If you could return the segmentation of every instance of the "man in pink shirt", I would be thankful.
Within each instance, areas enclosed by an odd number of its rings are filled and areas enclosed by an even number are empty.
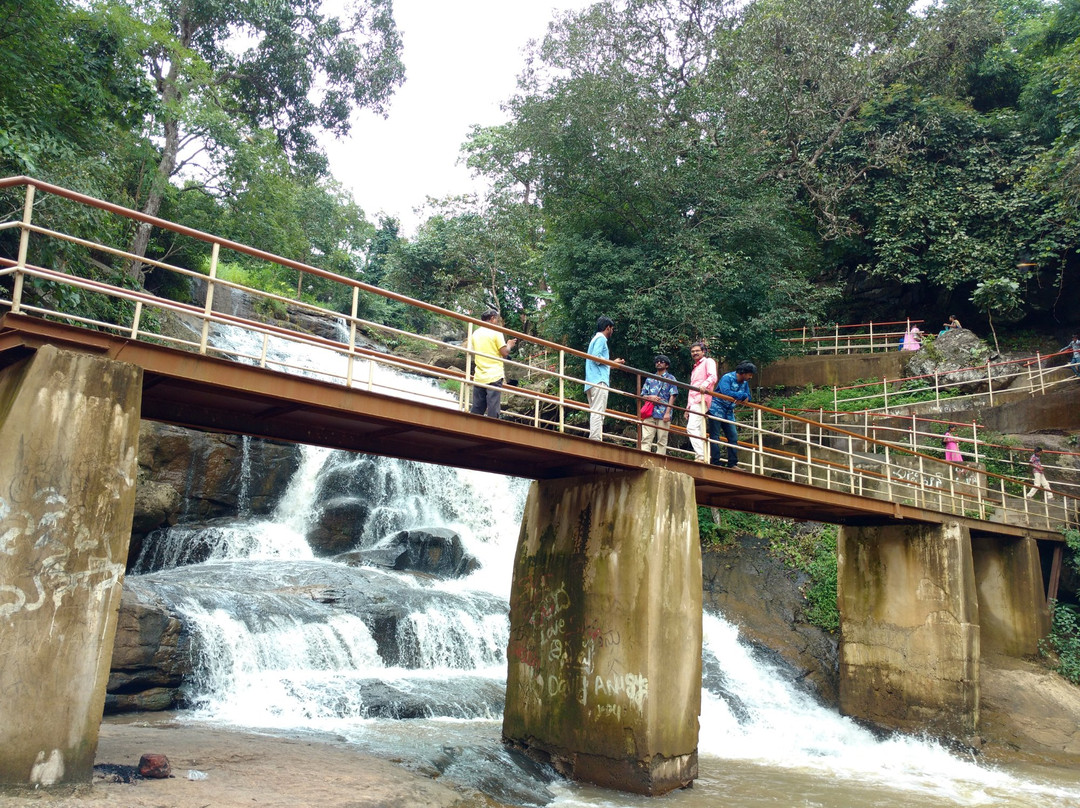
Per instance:
[[[706,415],[712,400],[711,393],[718,380],[717,367],[715,361],[707,356],[707,350],[704,342],[695,342],[690,347],[691,358],[693,363],[690,381],[690,390],[688,396],[688,410],[687,431],[697,462],[707,462],[708,456],[706,449]]]

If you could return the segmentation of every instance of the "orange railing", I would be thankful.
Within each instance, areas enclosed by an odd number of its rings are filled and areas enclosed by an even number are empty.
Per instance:
[[[312,375],[358,389],[425,399],[433,405],[468,410],[473,353],[464,346],[480,320],[310,266],[25,177],[0,180],[0,189],[25,188],[21,218],[0,223],[0,231],[17,230],[19,243],[12,256],[0,256],[0,308],[25,315],[51,318],[177,349],[221,356],[282,372]],[[1078,499],[1066,493],[1052,503],[1017,496],[1031,487],[1025,480],[989,473],[975,464],[946,462],[918,445],[904,446],[841,426],[755,404],[744,404],[737,409],[744,469],[859,495],[891,500],[986,520],[1019,522],[1052,530],[1076,523]],[[499,326],[507,336],[519,339],[515,354],[504,363],[521,384],[505,388],[503,416],[530,426],[586,436],[589,411],[582,394],[584,352]],[[159,259],[136,257],[124,248],[49,229],[33,222],[37,194],[51,194],[132,222],[146,223],[198,244],[209,254],[206,274]],[[345,291],[349,310],[343,313],[313,302],[262,291],[222,277],[218,272],[229,252],[284,267]],[[201,303],[173,300],[92,276],[104,259],[139,263],[188,283],[206,285]],[[420,310],[445,324],[431,330],[456,334],[448,340],[410,332],[360,317],[362,295],[380,296]],[[649,372],[612,365],[613,372],[633,374],[635,392],[610,391],[618,405],[604,413],[611,425],[603,439],[640,448],[639,390]],[[240,316],[223,310],[222,299],[239,291],[265,308],[308,315],[337,326],[338,334],[316,334],[292,321]],[[379,343],[408,340],[418,347],[458,353],[461,366],[447,367],[395,354]],[[69,261],[60,269],[35,263],[41,243],[54,239],[85,250],[85,260]],[[685,431],[675,427],[670,453],[677,457],[693,456],[683,442]],[[678,383],[682,402],[689,387]],[[91,313],[106,308],[112,313],[108,317]],[[686,408],[677,406],[678,418],[685,418]],[[228,330],[231,340],[214,339]]]

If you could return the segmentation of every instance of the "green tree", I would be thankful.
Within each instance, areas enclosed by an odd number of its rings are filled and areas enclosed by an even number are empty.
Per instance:
[[[151,134],[162,143],[157,160],[138,188],[142,212],[157,215],[177,171],[195,171],[197,158],[208,181],[217,178],[221,166],[237,155],[245,138],[264,129],[272,132],[283,152],[312,178],[324,174],[327,166],[314,137],[319,130],[342,136],[349,131],[351,112],[359,106],[381,111],[393,90],[403,81],[400,38],[395,26],[389,0],[373,0],[355,5],[347,18],[325,14],[321,0],[265,0],[222,3],[217,0],[153,0],[131,6],[154,37],[146,42],[142,52],[159,97],[151,123]],[[149,226],[138,227],[131,251],[144,256],[151,235]],[[136,263],[128,270],[136,275],[142,267]]]
[[[599,3],[581,15],[563,17],[533,54],[519,93],[508,105],[513,119],[502,127],[474,131],[467,149],[471,165],[491,178],[519,204],[532,206],[540,218],[539,260],[554,295],[546,326],[549,335],[583,347],[599,314],[614,317],[619,324],[618,353],[639,367],[649,367],[657,349],[673,353],[679,373],[679,348],[696,339],[708,338],[716,351],[734,359],[753,357],[763,361],[777,354],[773,329],[812,316],[822,300],[809,283],[807,274],[815,253],[806,207],[793,196],[791,185],[770,174],[753,144],[732,135],[723,124],[722,94],[709,83],[711,65],[725,57],[725,37],[737,21],[729,5],[702,0],[685,3],[651,2]]]

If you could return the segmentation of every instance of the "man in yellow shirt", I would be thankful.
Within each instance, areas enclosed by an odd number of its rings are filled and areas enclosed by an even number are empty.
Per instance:
[[[474,331],[469,341],[468,348],[473,354],[474,374],[471,413],[496,418],[500,418],[501,392],[505,376],[503,358],[507,356],[516,343],[517,339],[506,340],[503,333],[488,327],[481,327]],[[486,323],[501,325],[503,321],[496,310],[488,310],[482,314],[480,319]]]

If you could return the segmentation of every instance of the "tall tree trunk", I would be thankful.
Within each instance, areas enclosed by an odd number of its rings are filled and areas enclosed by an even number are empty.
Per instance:
[[[164,142],[158,166],[151,179],[146,201],[141,210],[143,214],[156,217],[160,210],[167,186],[176,168],[180,141],[180,123],[175,111],[182,104],[182,94],[178,87],[178,59],[170,62],[167,72],[158,78],[158,87],[162,98]],[[136,229],[130,249],[136,259],[129,260],[125,269],[125,275],[143,284],[145,264],[137,259],[145,257],[153,225],[141,222]]]

